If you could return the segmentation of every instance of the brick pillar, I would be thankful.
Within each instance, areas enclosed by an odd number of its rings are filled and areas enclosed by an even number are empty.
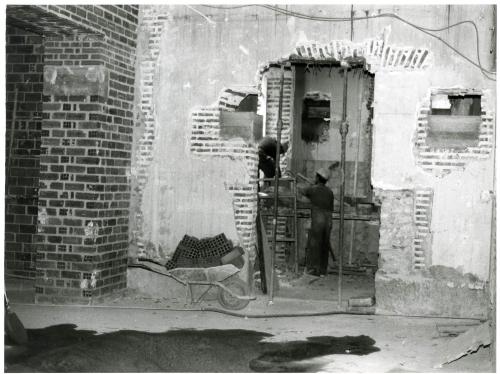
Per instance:
[[[6,32],[6,152],[5,249],[5,258],[6,272],[12,274],[31,277],[35,278],[35,259],[36,251],[33,242],[33,237],[36,232],[39,174],[40,140],[42,107],[43,71],[43,52],[42,37],[24,30],[13,27],[7,27]],[[16,107],[16,112],[14,117],[14,107]]]
[[[126,272],[128,237],[128,212],[130,196],[127,170],[130,165],[131,129],[122,125],[129,114],[119,107],[120,102],[114,99],[120,95],[117,91],[130,88],[121,86],[119,75],[113,73],[105,62],[106,46],[98,40],[59,39],[48,41],[46,48],[46,63],[44,77],[44,118],[42,126],[42,145],[39,210],[36,292],[38,302],[84,302],[126,286]],[[68,47],[73,51],[73,55],[64,53]]]

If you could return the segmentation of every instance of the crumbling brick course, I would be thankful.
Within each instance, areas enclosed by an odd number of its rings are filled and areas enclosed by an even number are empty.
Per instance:
[[[192,112],[192,117],[191,136],[189,145],[192,155],[216,157],[227,157],[245,160],[249,176],[248,183],[228,183],[226,189],[233,195],[233,206],[236,228],[239,236],[242,241],[242,246],[253,255],[255,243],[255,235],[254,224],[256,216],[257,202],[256,196],[257,192],[257,170],[258,158],[256,145],[247,143],[241,139],[226,140],[222,140],[220,136],[220,110],[216,107],[206,107]]]
[[[481,122],[477,145],[468,147],[465,149],[432,148],[426,144],[427,135],[429,130],[428,117],[431,111],[430,105],[430,97],[432,93],[437,91],[433,90],[422,104],[418,114],[416,134],[414,143],[415,147],[416,163],[426,172],[438,177],[442,177],[454,171],[460,170],[464,170],[469,160],[483,160],[489,158],[493,149],[494,141],[494,131],[493,112],[487,109],[489,105],[486,97],[482,91],[462,89],[451,89],[448,91],[458,95],[473,94],[477,94],[481,95],[481,104],[482,108],[481,117]],[[448,92],[444,89],[440,89],[439,92]]]

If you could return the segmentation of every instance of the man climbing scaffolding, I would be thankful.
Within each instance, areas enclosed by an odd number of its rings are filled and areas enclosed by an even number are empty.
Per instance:
[[[265,178],[273,178],[275,175],[276,158],[277,142],[275,138],[269,137],[264,137],[259,143],[258,151],[259,159],[258,167],[263,173]],[[288,142],[280,144],[280,154],[286,153],[288,146]],[[281,173],[280,171],[279,177],[281,177]]]

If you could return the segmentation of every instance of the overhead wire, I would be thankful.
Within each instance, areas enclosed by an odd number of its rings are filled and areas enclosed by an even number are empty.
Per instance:
[[[387,17],[396,19],[438,40],[444,44],[467,61],[476,67],[479,68],[486,78],[493,80],[488,74],[496,74],[496,72],[488,71],[481,65],[479,44],[479,32],[475,22],[468,20],[459,22],[442,28],[434,29],[426,28],[415,24],[393,13],[382,13],[377,15],[360,17],[327,17],[304,15],[306,14],[286,10],[278,7],[266,5],[262,5],[262,7],[284,14],[292,15],[299,18],[327,22],[339,22],[356,21],[370,19]],[[437,32],[447,30],[462,24],[470,24],[474,27],[476,38],[476,51],[478,63],[475,62],[455,48],[439,36],[432,34],[432,32]]]
[[[488,79],[496,81],[487,74],[496,74],[496,72],[488,71],[482,66],[480,58],[479,39],[479,33],[476,23],[470,20],[462,21],[442,28],[432,29],[419,26],[393,13],[382,13],[377,15],[360,17],[327,17],[311,16],[296,12],[289,11],[278,7],[273,6],[263,5],[264,8],[276,11],[282,14],[286,14],[305,19],[330,22],[345,22],[387,17],[396,19],[440,41],[471,64],[480,69],[484,76]],[[439,36],[432,34],[432,32],[437,32],[447,30],[462,24],[471,24],[475,30],[477,63],[472,60]]]
[[[347,22],[356,21],[379,18],[394,18],[436,39],[452,50],[468,62],[479,69],[487,79],[495,81],[496,79],[491,77],[490,75],[496,75],[496,72],[487,70],[482,66],[480,56],[480,43],[478,27],[474,21],[469,20],[461,21],[445,27],[432,29],[417,25],[393,13],[383,13],[375,15],[359,17],[335,17],[313,16],[270,5],[262,4],[247,4],[249,5],[229,6],[203,5],[202,6],[209,8],[229,10],[250,7],[259,7],[274,11],[278,13],[303,19],[324,22]],[[435,32],[445,31],[463,24],[470,24],[474,28],[476,40],[476,51],[477,63],[454,47],[449,43],[437,35],[432,33]]]

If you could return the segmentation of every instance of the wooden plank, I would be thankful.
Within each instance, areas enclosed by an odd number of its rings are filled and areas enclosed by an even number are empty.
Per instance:
[[[262,217],[258,216],[258,223],[259,227],[257,231],[259,247],[259,250],[262,251],[264,263],[266,287],[268,294],[271,286],[271,279],[272,275],[271,262],[272,252],[270,244],[267,238],[265,225],[262,219]],[[279,285],[277,279],[275,279],[274,286],[274,291],[279,290]]]

